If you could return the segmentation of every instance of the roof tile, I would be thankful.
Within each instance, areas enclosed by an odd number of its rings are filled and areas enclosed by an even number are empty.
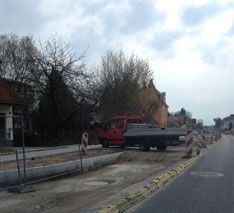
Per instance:
[[[0,102],[3,103],[17,104],[21,105],[25,105],[27,104],[26,101],[21,98],[13,89],[4,79],[0,78]]]

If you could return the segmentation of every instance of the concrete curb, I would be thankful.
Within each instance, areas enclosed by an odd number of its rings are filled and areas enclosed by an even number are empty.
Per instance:
[[[125,198],[115,203],[100,211],[98,212],[101,213],[119,213],[123,212],[141,201],[146,198],[154,192],[159,189],[167,182],[171,179],[180,174],[190,165],[194,162],[202,157],[202,155],[200,154],[180,164],[168,172],[169,173],[162,174],[154,178],[155,179],[145,186],[139,191],[133,194],[131,194]]]
[[[38,180],[44,178],[49,177],[60,174],[73,171],[81,170],[80,160],[75,160],[77,161],[71,161],[63,163],[56,164],[44,166],[39,167],[27,168],[26,173],[27,171],[27,181]],[[99,156],[90,158],[86,158],[82,160],[83,166],[83,171],[85,172],[96,169],[104,165],[107,165],[112,163],[116,161],[118,157],[123,153],[121,152],[117,153]],[[18,184],[18,171],[16,170],[11,170],[7,171],[0,171],[0,184]],[[21,176],[22,178],[23,176],[23,169],[20,170]]]
[[[213,142],[211,145],[207,146],[208,150],[209,149],[213,147],[219,143],[221,138],[218,140]]]
[[[214,144],[207,146],[208,149],[212,148],[212,147],[216,145]]]

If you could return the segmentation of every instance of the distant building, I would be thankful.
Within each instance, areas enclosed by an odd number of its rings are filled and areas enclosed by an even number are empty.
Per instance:
[[[184,125],[185,125],[185,115],[181,114],[170,114],[170,116],[168,118],[168,127],[180,127]]]
[[[157,90],[151,79],[149,86],[145,88],[144,87],[140,93],[140,98],[142,107],[144,110],[143,112],[146,122],[150,122],[155,124],[160,127],[164,128],[167,127],[168,119],[168,110],[169,106],[166,103],[166,94],[165,92],[161,92]]]
[[[193,118],[192,119],[191,113],[187,111],[183,108],[181,110],[175,113],[170,113],[170,116],[168,118],[168,127],[178,127],[191,128],[195,128],[197,123],[197,120]]]
[[[24,124],[25,132],[29,133],[33,131],[33,112],[35,100],[35,93],[33,88],[30,84],[13,81],[6,79],[5,80],[10,87],[15,91],[17,95],[19,95],[22,99],[27,101],[27,105],[26,105],[22,107],[22,105],[15,105],[14,107],[13,114],[16,115],[20,115],[24,116]],[[20,133],[21,123],[19,119],[17,121],[15,118],[14,127],[14,128],[19,130]]]
[[[234,128],[234,114],[230,114],[230,116],[226,117],[223,119],[222,118],[221,125],[221,130],[232,130],[230,129]]]
[[[13,117],[12,119],[13,112],[13,108],[16,106],[24,106],[27,104],[26,103],[12,88],[4,79],[0,78],[0,146],[4,146],[2,145],[7,141],[12,142],[13,140]]]

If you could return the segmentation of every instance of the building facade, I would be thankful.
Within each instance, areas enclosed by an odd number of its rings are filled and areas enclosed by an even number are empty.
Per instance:
[[[0,78],[0,146],[4,144],[7,141],[13,142],[13,107],[21,105],[26,106],[26,102],[20,97],[4,79]]]
[[[223,119],[222,118],[221,125],[221,130],[232,130],[234,127],[234,114],[230,114],[230,116],[226,117]]]
[[[166,94],[165,92],[161,92],[157,90],[151,79],[149,86],[147,88],[143,88],[141,92],[140,93],[140,98],[142,107],[144,110],[143,114],[145,118],[146,122],[150,122],[155,124],[157,126],[162,128],[166,128],[167,127],[168,119],[168,110],[169,106],[166,103]]]

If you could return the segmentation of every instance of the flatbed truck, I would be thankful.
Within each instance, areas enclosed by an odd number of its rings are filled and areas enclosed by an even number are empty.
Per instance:
[[[186,136],[186,129],[182,128],[158,128],[153,125],[144,123],[144,118],[140,116],[120,116],[111,118],[105,128],[100,132],[99,137],[99,141],[103,147],[107,147],[111,145],[115,145],[124,147],[127,146],[139,146],[140,151],[147,151],[155,147],[159,150],[165,150],[169,146],[181,145],[180,136]]]

